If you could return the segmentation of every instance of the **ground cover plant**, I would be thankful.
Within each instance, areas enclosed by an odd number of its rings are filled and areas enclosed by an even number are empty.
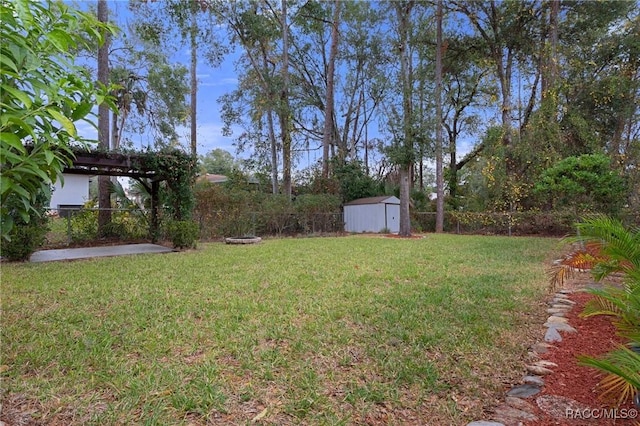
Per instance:
[[[482,417],[483,411],[504,395],[506,384],[519,380],[528,345],[535,341],[530,325],[542,323],[544,308],[539,302],[547,290],[544,268],[556,239],[431,235],[420,239],[400,239],[375,236],[268,240],[258,245],[233,246],[216,243],[200,245],[198,250],[162,255],[149,255],[42,264],[3,264],[2,269],[2,419],[10,424],[28,420],[45,424],[247,424],[253,419],[268,424],[459,424]]]

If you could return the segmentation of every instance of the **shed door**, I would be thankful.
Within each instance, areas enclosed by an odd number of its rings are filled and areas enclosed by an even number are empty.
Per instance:
[[[386,226],[391,233],[399,233],[399,220],[400,206],[396,204],[385,204],[386,220]]]

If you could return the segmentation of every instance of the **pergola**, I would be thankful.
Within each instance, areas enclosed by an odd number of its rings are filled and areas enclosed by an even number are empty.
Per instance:
[[[148,157],[140,154],[126,154],[111,152],[91,152],[83,151],[81,152],[75,152],[75,158],[72,165],[65,167],[64,173],[82,175],[121,176],[125,176],[133,178],[139,181],[147,190],[151,196],[151,235],[155,238],[158,228],[159,183],[169,179],[161,170],[157,170],[157,166],[149,164]],[[150,187],[143,179],[149,179],[151,183]]]

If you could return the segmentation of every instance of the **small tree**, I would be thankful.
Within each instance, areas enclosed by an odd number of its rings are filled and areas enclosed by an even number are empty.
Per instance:
[[[572,207],[577,212],[587,210],[595,210],[599,212],[617,213],[624,203],[625,186],[624,181],[611,167],[610,159],[602,154],[587,154],[576,157],[568,157],[543,172],[540,180],[533,189],[535,193],[547,198],[554,208],[561,207]]]
[[[379,194],[379,188],[376,182],[372,177],[368,176],[361,162],[357,161],[354,161],[341,164],[337,163],[333,166],[334,172],[334,177],[339,183],[341,196],[344,202],[348,202],[360,198],[375,196]]]
[[[206,173],[226,175],[229,176],[234,170],[239,168],[240,164],[233,156],[234,155],[223,149],[217,148],[210,151],[205,155],[200,155],[199,160],[201,169]]]

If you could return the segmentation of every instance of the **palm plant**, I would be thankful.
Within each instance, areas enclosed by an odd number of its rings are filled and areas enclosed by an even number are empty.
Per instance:
[[[627,228],[618,220],[602,215],[597,215],[585,219],[577,225],[577,235],[566,240],[581,243],[591,248],[589,261],[593,276],[598,282],[614,274],[622,276],[622,285],[587,290],[596,296],[586,304],[581,316],[607,315],[612,317],[619,335],[628,341],[627,345],[623,345],[601,358],[583,356],[579,357],[582,364],[596,368],[607,374],[600,383],[600,387],[603,391],[603,396],[616,398],[619,405],[637,395],[640,389],[640,228],[635,227]],[[584,250],[580,256],[576,256],[578,265],[585,260]],[[565,262],[571,268],[572,262]]]

